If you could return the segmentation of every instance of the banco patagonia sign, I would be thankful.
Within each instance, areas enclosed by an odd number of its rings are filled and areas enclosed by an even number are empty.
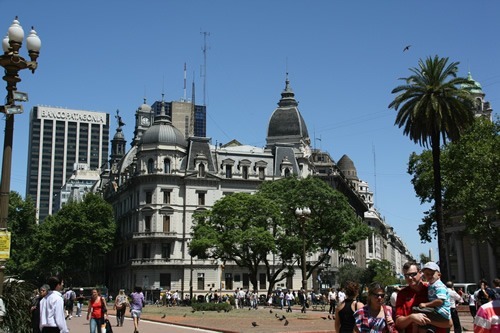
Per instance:
[[[64,121],[73,121],[91,123],[106,124],[106,113],[84,111],[70,110],[66,109],[46,108],[39,107],[39,112],[38,114],[40,119],[48,119]]]

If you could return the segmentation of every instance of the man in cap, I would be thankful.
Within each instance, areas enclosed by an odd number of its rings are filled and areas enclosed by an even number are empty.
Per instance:
[[[77,307],[76,317],[81,317],[82,310],[84,301],[85,301],[84,291],[82,287],[81,289],[80,287],[78,296],[76,297]]]

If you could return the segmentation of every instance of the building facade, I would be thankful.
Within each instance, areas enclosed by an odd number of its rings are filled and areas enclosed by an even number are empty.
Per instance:
[[[73,173],[75,164],[83,163],[88,165],[90,169],[99,169],[107,164],[109,141],[109,114],[101,112],[78,110],[44,106],[34,106],[30,114],[30,123],[26,196],[31,196],[35,203],[37,221],[41,222],[47,216],[54,213],[57,207],[56,200],[62,187]]]
[[[368,208],[366,203],[353,184],[343,173],[327,153],[311,149],[307,128],[288,80],[286,80],[285,88],[268,124],[265,148],[244,145],[234,140],[226,144],[212,145],[209,138],[197,136],[186,137],[185,132],[172,124],[172,118],[167,115],[165,101],[160,104],[160,112],[151,119],[151,126],[147,127],[141,117],[151,113],[152,108],[145,103],[138,108],[132,147],[122,155],[122,148],[126,145],[120,126],[112,141],[110,167],[109,171],[103,174],[96,188],[113,207],[120,239],[109,259],[108,285],[110,290],[129,289],[138,284],[153,295],[163,289],[177,290],[182,293],[203,294],[211,289],[233,290],[238,287],[246,289],[251,288],[248,272],[232,263],[221,263],[190,256],[188,250],[195,212],[209,209],[218,200],[231,193],[240,192],[254,193],[262,182],[294,175],[301,177],[312,175],[320,177],[331,186],[344,194],[359,218],[363,219]],[[334,252],[321,270],[326,276],[346,262],[362,265],[366,265],[366,255],[356,250],[341,254]],[[300,273],[275,286],[297,289],[302,285]],[[269,286],[263,266],[258,275],[259,290],[265,291]],[[314,274],[308,282],[309,288],[320,289],[318,274]],[[318,256],[312,255],[306,259],[310,262],[317,262]]]

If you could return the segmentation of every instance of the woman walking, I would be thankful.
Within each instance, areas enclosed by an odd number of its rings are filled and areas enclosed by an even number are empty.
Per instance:
[[[90,333],[99,333],[104,322],[107,317],[107,312],[106,303],[103,297],[102,297],[97,289],[93,289],[87,312],[87,320],[91,319],[89,324],[90,328]]]
[[[385,290],[383,286],[376,282],[374,282],[369,286],[367,302],[368,304],[361,309],[355,312],[354,316],[356,323],[356,332],[365,333],[383,333],[385,332],[390,333],[397,332],[395,326],[392,315],[392,308],[385,305]]]
[[[142,288],[138,286],[134,287],[134,292],[130,295],[131,301],[130,305],[131,307],[131,315],[133,319],[134,323],[134,333],[138,333],[138,327],[142,310],[142,309],[144,305],[144,296],[142,292]]]
[[[345,288],[345,292],[346,296],[345,300],[338,305],[335,312],[335,331],[338,333],[351,333],[355,331],[355,321],[354,314],[357,310],[362,308],[363,304],[361,302],[355,301],[359,291],[359,284],[355,282],[347,281]]]
[[[117,326],[123,326],[124,319],[127,305],[128,303],[128,299],[126,295],[125,294],[124,289],[120,289],[119,293],[115,299],[114,308],[116,311]]]

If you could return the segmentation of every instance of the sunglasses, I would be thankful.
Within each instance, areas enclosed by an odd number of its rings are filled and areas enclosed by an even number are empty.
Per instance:
[[[372,297],[373,296],[377,298],[383,298],[385,297],[385,293],[376,294],[378,293],[372,293]]]
[[[409,277],[414,278],[416,276],[418,276],[416,275],[420,272],[414,272],[412,273],[404,274],[405,279],[406,278],[411,278]]]

